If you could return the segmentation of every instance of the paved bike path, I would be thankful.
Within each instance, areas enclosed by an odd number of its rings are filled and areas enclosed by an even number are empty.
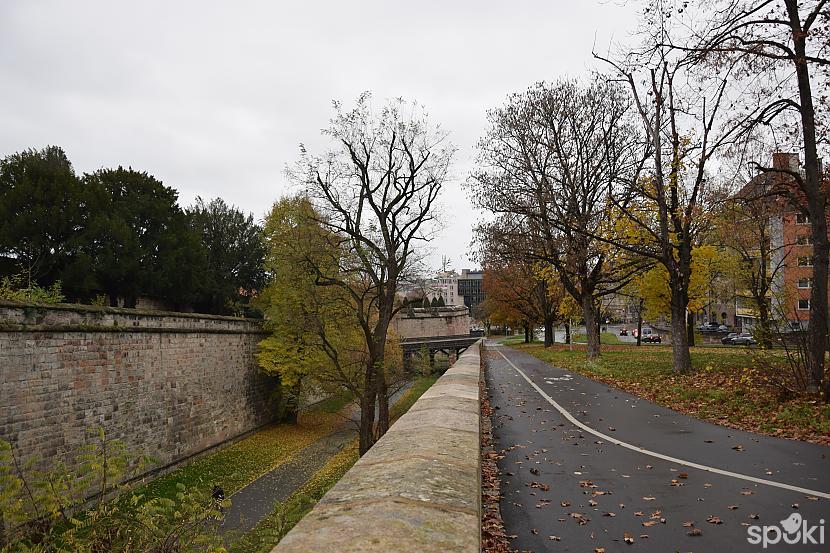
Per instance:
[[[502,512],[508,534],[516,535],[512,547],[534,551],[589,551],[604,547],[606,551],[762,551],[761,546],[747,543],[748,525],[776,525],[796,512],[812,526],[830,518],[830,501],[821,496],[830,494],[830,447],[757,435],[714,425],[661,407],[601,383],[549,365],[525,353],[488,343],[487,381],[493,407],[494,437],[497,447],[507,451],[499,464],[503,474]],[[770,546],[767,551],[830,551],[829,545],[780,545]],[[788,489],[740,478],[736,475],[817,492]],[[541,393],[560,405],[583,429],[556,409]],[[719,474],[675,461],[708,467],[737,475]],[[634,539],[632,544],[625,543],[626,532]],[[624,442],[628,447],[612,444],[613,439]],[[638,449],[642,447],[655,455],[647,455]],[[698,528],[701,535],[688,535]]]

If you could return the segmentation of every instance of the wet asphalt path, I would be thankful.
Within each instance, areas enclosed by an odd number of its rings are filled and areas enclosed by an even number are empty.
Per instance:
[[[592,552],[601,547],[608,553],[617,551],[666,552],[756,552],[765,550],[748,542],[747,526],[779,525],[795,512],[812,526],[825,519],[825,545],[769,545],[765,551],[830,551],[830,501],[820,494],[830,494],[830,447],[761,436],[710,424],[672,411],[590,379],[551,366],[527,354],[488,342],[486,376],[493,409],[493,432],[496,448],[506,450],[499,464],[503,480],[501,509],[508,535],[516,535],[510,544],[519,550]],[[808,492],[782,488],[703,470],[643,453],[639,448],[685,461],[817,492],[819,497]],[[581,428],[567,419],[519,374],[516,367],[579,422],[593,430],[631,445],[635,450],[616,445]],[[634,543],[624,542],[627,532]]]

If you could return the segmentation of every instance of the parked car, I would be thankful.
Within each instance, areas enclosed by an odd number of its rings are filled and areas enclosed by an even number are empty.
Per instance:
[[[624,327],[623,326],[620,330],[619,335],[622,336],[628,336],[628,332],[626,328]]]
[[[730,333],[726,336],[721,339],[722,344],[729,345],[733,344],[733,339],[737,337],[739,333],[732,332],[734,333]]]
[[[650,334],[652,333],[646,334],[644,331],[641,341],[644,343],[661,343],[662,341],[660,334]]]
[[[723,325],[723,324],[719,326],[717,330],[719,332],[729,332],[730,328],[728,325]]]
[[[700,332],[717,332],[717,331],[719,327],[718,323],[712,322],[708,323],[705,323],[697,327]]]
[[[753,345],[757,344],[757,342],[750,333],[741,333],[734,337],[731,343],[734,345]]]

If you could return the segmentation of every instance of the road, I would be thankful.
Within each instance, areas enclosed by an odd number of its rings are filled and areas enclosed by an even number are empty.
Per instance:
[[[818,541],[826,519],[830,519],[830,447],[757,435],[707,423],[675,412],[584,377],[551,366],[529,355],[487,340],[487,383],[493,409],[493,433],[496,449],[504,449],[505,457],[498,462],[502,475],[502,514],[512,547],[525,551],[631,552],[687,552],[830,551],[830,531],[824,531],[825,545],[752,545],[748,541],[751,526],[781,526],[781,520],[802,518],[810,526],[820,526],[809,535]],[[634,543],[624,541],[628,534]],[[774,529],[768,539],[775,540]]]

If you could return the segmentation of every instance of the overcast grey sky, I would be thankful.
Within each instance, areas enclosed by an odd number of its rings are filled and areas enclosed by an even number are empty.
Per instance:
[[[430,247],[434,264],[447,254],[456,268],[472,266],[465,255],[476,216],[460,186],[473,167],[475,143],[486,127],[485,111],[536,81],[585,75],[592,66],[591,47],[605,50],[613,42],[625,42],[636,25],[638,4],[605,0],[473,1],[331,1],[327,2],[229,1],[173,1],[1,0],[0,5],[0,157],[29,147],[62,146],[79,173],[120,165],[145,170],[180,192],[180,205],[189,206],[197,195],[207,198],[219,196],[261,218],[273,201],[290,190],[282,169],[296,160],[300,141],[316,152],[323,143],[319,133],[330,118],[332,98],[350,104],[362,91],[371,90],[376,100],[400,96],[421,102],[459,148],[451,181],[442,196],[448,226]]]

